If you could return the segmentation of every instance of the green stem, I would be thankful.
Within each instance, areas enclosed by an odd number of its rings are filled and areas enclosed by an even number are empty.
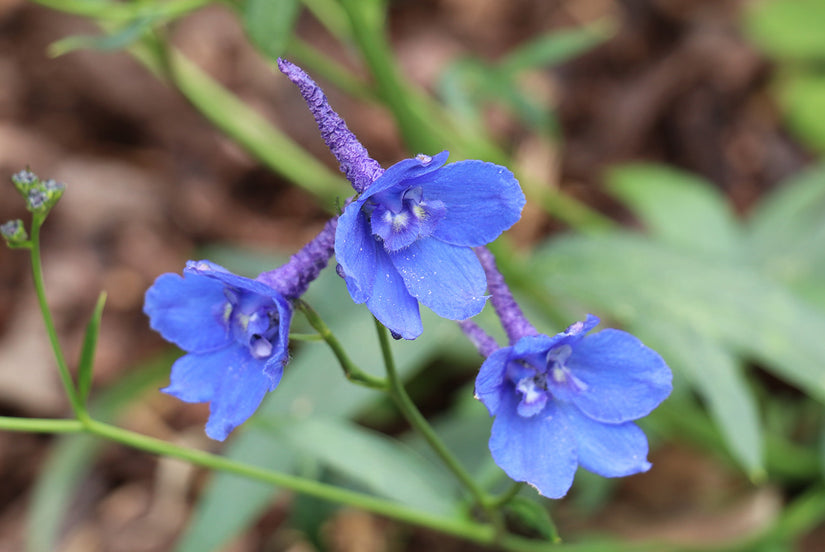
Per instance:
[[[302,312],[305,316],[310,324],[327,344],[330,348],[338,361],[347,379],[353,382],[366,387],[383,390],[388,390],[388,384],[387,380],[373,376],[361,370],[349,357],[344,348],[318,314],[305,302],[300,299],[296,301],[296,305]]]
[[[511,501],[521,490],[525,484],[524,482],[515,482],[508,490],[497,497],[491,503],[497,507],[505,505]]]
[[[77,420],[57,419],[24,418],[0,416],[0,429],[4,430],[22,432],[45,433],[75,433],[83,431],[84,427],[83,422]]]
[[[475,481],[438,436],[415,405],[407,393],[397,371],[391,349],[387,330],[376,318],[375,322],[389,383],[388,393],[412,427],[416,429],[424,438],[433,450],[472,495],[475,501],[485,512],[496,528],[497,534],[503,529],[503,521],[491,498]]]
[[[88,415],[79,397],[60,345],[52,316],[46,298],[43,277],[39,235],[41,226],[45,220],[45,214],[33,214],[31,233],[31,244],[30,253],[34,285],[40,310],[57,364],[60,377],[67,396],[76,417],[81,420],[87,419]]]

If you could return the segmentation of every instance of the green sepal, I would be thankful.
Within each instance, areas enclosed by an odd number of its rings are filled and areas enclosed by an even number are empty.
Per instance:
[[[555,543],[561,542],[555,525],[545,507],[536,501],[520,496],[516,496],[509,500],[505,507],[505,511],[507,515],[508,521],[522,529],[535,533],[538,536]]]

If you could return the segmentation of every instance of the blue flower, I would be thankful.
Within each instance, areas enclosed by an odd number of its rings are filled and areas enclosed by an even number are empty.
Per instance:
[[[471,248],[489,243],[519,220],[525,199],[517,180],[507,168],[480,161],[464,161],[443,166],[449,153],[443,152],[433,157],[422,155],[401,161],[384,171],[347,127],[344,121],[330,106],[322,90],[302,69],[286,60],[278,59],[278,67],[298,88],[314,117],[324,140],[358,195],[343,211],[335,237],[335,253],[340,274],[345,278],[349,292],[356,303],[365,303],[375,317],[397,336],[412,340],[423,332],[418,305],[419,301],[444,318],[464,320],[479,313],[486,302],[486,279],[481,266]]]
[[[444,152],[432,157],[422,155],[401,161],[388,169],[359,196],[347,206],[340,217],[335,240],[335,254],[353,301],[365,303],[376,318],[397,335],[412,340],[422,333],[418,301],[446,319],[463,320],[478,314],[485,304],[487,283],[484,271],[472,248],[490,243],[519,219],[525,199],[518,183],[510,171],[501,166],[474,160],[458,162],[444,166],[448,153]]]
[[[496,350],[484,361],[476,381],[476,395],[495,418],[489,445],[494,460],[512,479],[529,483],[543,495],[554,499],[564,496],[570,488],[577,466],[606,477],[619,477],[646,471],[650,468],[646,436],[632,421],[647,415],[668,396],[672,388],[670,370],[659,355],[626,332],[609,329],[585,336],[600,320],[589,314],[585,322],[578,322],[556,336],[530,335],[519,338],[513,345]]]
[[[210,414],[206,427],[207,436],[217,440],[224,440],[230,432],[253,414],[267,392],[277,387],[288,359],[288,333],[292,315],[292,306],[280,293],[265,283],[236,275],[209,261],[189,261],[182,276],[170,273],[161,275],[146,293],[144,311],[150,318],[153,329],[188,353],[176,361],[172,368],[170,385],[161,390],[186,402],[210,402]]]

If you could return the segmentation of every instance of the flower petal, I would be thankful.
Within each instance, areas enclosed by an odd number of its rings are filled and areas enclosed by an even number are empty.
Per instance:
[[[267,391],[274,390],[278,383],[264,373],[264,363],[253,358],[244,347],[230,347],[219,357],[222,364],[222,376],[210,402],[210,414],[206,427],[206,433],[210,438],[223,441],[232,430],[247,420],[256,410]]]
[[[375,268],[376,274],[371,296],[367,301],[367,307],[382,324],[396,334],[406,339],[414,339],[423,333],[423,329],[417,300],[409,294],[400,275],[390,261],[386,253],[379,251],[375,258]]]
[[[204,353],[226,347],[231,341],[231,336],[222,321],[223,311],[226,300],[223,283],[197,274],[187,274],[183,277],[172,273],[167,273],[158,277],[154,283],[147,291],[145,296],[144,311],[150,318],[150,326],[167,340],[189,352]]]
[[[441,317],[456,320],[464,320],[481,312],[486,301],[486,277],[479,261],[475,254],[470,248],[451,245],[432,238],[425,238],[417,241],[404,250],[389,253],[390,258],[400,274],[410,294]]]
[[[170,376],[170,385],[160,390],[187,403],[208,402],[212,400],[221,382],[228,357],[233,358],[235,353],[231,351],[235,346],[230,346],[218,351],[201,354],[190,353],[180,358],[173,364]]]
[[[525,481],[538,490],[540,494],[550,498],[560,498],[566,494],[572,484],[577,465],[575,438],[568,426],[568,419],[551,400],[541,415],[525,418],[517,413],[518,398],[514,391],[503,395],[499,412],[493,424],[489,447],[496,464],[500,467],[515,481]]]
[[[289,334],[293,312],[291,304],[286,300],[282,298],[275,301],[278,310],[279,318],[279,326],[277,340],[273,345],[273,353],[266,361],[264,369],[264,373],[270,378],[273,390],[275,386],[277,386],[282,376],[284,368],[289,360],[288,350]]]
[[[476,378],[475,387],[475,397],[486,406],[491,416],[495,416],[499,411],[503,393],[515,393],[512,387],[505,384],[507,365],[510,360],[512,350],[511,346],[495,350],[483,363]]]
[[[402,160],[385,170],[383,174],[373,182],[358,200],[364,200],[389,189],[397,185],[402,182],[416,180],[421,178],[430,173],[438,171],[446,161],[449,155],[449,151],[443,151],[432,157],[422,155]]]
[[[425,200],[442,200],[446,206],[446,214],[432,236],[448,243],[465,246],[480,246],[491,242],[518,221],[525,203],[525,197],[518,182],[510,171],[502,166],[475,160],[468,160],[450,164],[422,179]]]
[[[184,275],[194,274],[210,278],[221,283],[226,287],[227,286],[251,292],[266,297],[282,299],[281,294],[275,289],[263,282],[234,274],[221,266],[206,260],[188,261],[184,270]]]
[[[662,358],[653,350],[645,346],[633,335],[619,330],[607,329],[586,337],[573,347],[573,351],[566,364],[571,374],[586,385],[586,391],[572,392],[566,400],[571,401],[589,417],[603,422],[620,423],[644,417],[660,404],[672,391],[672,374]]]
[[[569,427],[577,442],[578,460],[580,465],[590,471],[605,477],[621,477],[648,471],[652,465],[647,461],[648,447],[647,438],[642,430],[632,422],[620,424],[606,424],[591,419],[573,407],[568,406],[564,409],[569,421]]]
[[[354,302],[359,303],[365,302],[371,295],[376,272],[375,268],[377,255],[384,252],[371,233],[370,226],[366,216],[361,210],[363,199],[349,204],[340,216],[335,236],[335,250],[336,260],[343,271],[349,292]]]

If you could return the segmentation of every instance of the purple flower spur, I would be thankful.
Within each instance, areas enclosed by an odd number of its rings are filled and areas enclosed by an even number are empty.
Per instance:
[[[525,199],[517,180],[509,170],[495,164],[472,160],[445,165],[448,151],[433,156],[421,155],[401,161],[383,171],[329,105],[321,89],[296,65],[281,59],[278,66],[298,87],[314,116],[324,139],[358,194],[345,208],[340,218],[335,240],[335,251],[339,274],[345,279],[351,297],[357,303],[365,303],[374,316],[396,336],[412,340],[423,332],[418,302],[444,318],[463,320],[478,314],[486,302],[486,277],[472,247],[490,243],[520,218]]]

